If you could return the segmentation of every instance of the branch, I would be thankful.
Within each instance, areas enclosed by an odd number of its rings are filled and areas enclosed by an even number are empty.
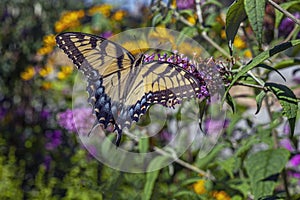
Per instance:
[[[294,22],[299,25],[300,25],[300,20],[296,18],[291,13],[284,9],[273,1],[272,0],[268,0],[269,3],[274,7],[285,15],[289,18]]]
[[[164,156],[166,156],[174,159],[174,163],[175,162],[181,165],[186,168],[191,170],[202,175],[203,176],[211,180],[215,180],[215,177],[211,175],[211,174],[200,169],[195,166],[192,165],[169,153],[156,146],[154,146],[153,149],[158,153]],[[139,141],[137,137],[134,135],[127,132],[125,132],[123,133],[132,139],[138,142]]]

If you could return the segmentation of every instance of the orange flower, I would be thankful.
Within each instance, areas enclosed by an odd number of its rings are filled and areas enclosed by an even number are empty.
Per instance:
[[[221,37],[222,39],[226,39],[226,34],[225,30],[221,30]]]
[[[39,71],[40,76],[45,77],[50,74],[53,70],[53,67],[51,66],[47,66],[43,68]]]
[[[193,190],[196,192],[194,193],[201,194],[205,194],[207,191],[205,187],[205,180],[202,179],[193,184]]]
[[[250,50],[248,49],[244,52],[244,56],[247,58],[252,58],[252,54]]]
[[[62,67],[61,71],[57,73],[57,78],[61,80],[65,79],[66,78],[72,73],[73,69],[73,67],[71,66],[62,66]]]
[[[55,36],[52,34],[48,35],[47,35],[43,37],[44,46],[55,46],[56,44],[55,40]]]
[[[194,16],[190,16],[186,19],[193,25],[197,24],[196,23],[196,20]]]
[[[80,10],[76,11],[70,11],[63,14],[60,18],[55,24],[55,31],[57,32],[61,32],[69,28],[71,28],[78,27],[80,24],[80,19],[84,17],[85,14],[83,10]]]
[[[30,66],[26,68],[24,72],[22,72],[20,76],[22,77],[20,78],[24,80],[27,81],[33,78],[36,72],[35,71],[35,70],[33,66]]]
[[[56,44],[55,40],[55,36],[52,34],[44,36],[43,41],[44,44],[42,45],[44,46],[39,49],[38,49],[37,53],[40,55],[45,55],[51,52],[52,52],[53,49]]]
[[[46,81],[42,83],[42,89],[47,90],[51,89],[52,85],[52,84],[53,83],[49,82]]]
[[[224,191],[214,191],[213,190],[212,195],[216,200],[231,200],[231,197]]]
[[[99,5],[95,6],[88,10],[88,15],[90,15],[91,16],[96,14],[97,13],[103,14],[103,15],[107,17],[110,16],[111,11],[112,7],[111,5],[105,4],[101,4],[103,5]]]
[[[244,40],[243,41],[241,37],[237,35],[234,40],[233,46],[234,46],[239,49],[243,49],[247,47],[245,46],[247,46],[245,41]]]
[[[126,12],[122,10],[118,10],[120,11],[115,12],[113,16],[111,17],[116,21],[121,21],[124,17],[126,14]]]
[[[50,53],[51,51],[52,53],[53,47],[49,46],[44,46],[42,47],[39,49],[38,48],[37,54],[41,55],[45,55]]]

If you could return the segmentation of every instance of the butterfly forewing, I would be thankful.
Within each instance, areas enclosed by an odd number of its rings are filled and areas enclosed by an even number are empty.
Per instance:
[[[78,33],[62,33],[56,37],[57,44],[68,56],[79,69],[80,69],[86,65],[96,70],[104,77],[110,74],[115,73],[121,70],[131,66],[134,61],[134,56],[129,52],[123,48],[119,45],[108,40],[104,38],[88,34]]]

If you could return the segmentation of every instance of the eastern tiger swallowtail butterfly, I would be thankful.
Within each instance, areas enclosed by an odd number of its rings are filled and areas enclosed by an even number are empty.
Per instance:
[[[122,129],[126,127],[129,128],[133,122],[137,122],[152,104],[160,104],[166,107],[174,107],[175,104],[179,104],[184,99],[194,97],[200,93],[200,81],[191,73],[179,66],[169,62],[159,61],[145,63],[143,53],[136,57],[127,50],[118,44],[104,38],[94,35],[76,32],[67,32],[56,35],[56,41],[58,45],[73,62],[78,69],[82,71],[88,80],[87,91],[89,95],[88,101],[93,107],[93,111],[97,118],[94,126],[99,124],[106,129],[112,129],[117,132],[116,145],[119,146],[122,134]]]

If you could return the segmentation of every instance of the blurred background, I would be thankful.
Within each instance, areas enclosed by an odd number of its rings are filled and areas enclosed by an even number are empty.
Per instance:
[[[192,35],[191,29],[185,29],[184,23],[173,19],[166,8],[161,8],[150,1],[120,0],[116,1],[76,0],[63,1],[53,0],[1,0],[0,8],[0,113],[0,199],[104,199],[139,199],[144,190],[144,186],[146,178],[146,174],[128,174],[117,171],[105,166],[93,159],[77,139],[71,119],[72,97],[72,91],[75,74],[72,65],[68,59],[62,59],[62,53],[57,50],[54,38],[56,34],[65,31],[78,31],[96,34],[107,37],[127,29],[148,26],[161,26],[172,28]],[[157,195],[161,199],[170,199],[170,193],[179,190],[178,186],[169,183],[177,183],[183,181],[190,176],[198,176],[196,172],[191,172],[178,165],[164,169],[159,178],[159,184],[155,187],[160,188],[153,196]],[[224,7],[229,5],[230,1],[210,3],[210,7],[204,11],[206,25],[211,28],[210,37],[223,47],[227,46],[226,39],[224,35]],[[192,24],[196,24],[196,15],[193,11],[194,1],[173,1],[169,1]],[[270,9],[265,22],[266,43],[270,44],[279,35],[274,34],[274,10]],[[229,194],[235,194],[246,195],[246,189],[236,191],[223,185],[214,190],[214,199],[230,199]],[[241,57],[246,61],[252,57],[245,41],[238,35],[234,45],[239,52],[237,57]],[[194,190],[197,194],[201,194],[205,182],[198,182],[198,186],[185,183],[184,187],[190,191]],[[209,44],[202,44],[210,54],[216,58],[222,55]],[[188,152],[185,156],[187,160],[193,156],[193,152]],[[174,170],[179,173],[171,175],[170,171]],[[283,27],[281,34],[288,34]],[[245,31],[251,33],[246,26]]]

